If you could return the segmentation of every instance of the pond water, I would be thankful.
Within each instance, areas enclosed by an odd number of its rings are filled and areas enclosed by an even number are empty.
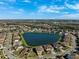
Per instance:
[[[27,43],[29,46],[37,46],[49,44],[54,43],[58,41],[59,41],[60,36],[59,35],[58,33],[42,33],[30,32],[26,32],[22,34],[22,35],[24,39]]]

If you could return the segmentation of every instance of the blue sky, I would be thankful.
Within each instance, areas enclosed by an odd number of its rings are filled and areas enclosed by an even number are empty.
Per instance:
[[[79,19],[79,0],[0,0],[0,19]]]

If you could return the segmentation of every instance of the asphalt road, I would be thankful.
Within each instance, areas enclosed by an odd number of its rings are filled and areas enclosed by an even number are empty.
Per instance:
[[[3,51],[8,58],[11,59],[16,59],[14,57],[6,47],[5,48],[4,46]]]

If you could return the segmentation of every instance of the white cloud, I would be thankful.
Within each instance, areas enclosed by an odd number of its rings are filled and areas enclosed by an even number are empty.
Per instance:
[[[59,13],[60,11],[61,10],[66,8],[64,7],[52,6],[48,6],[44,5],[46,6],[40,6],[38,11],[41,12],[48,12],[55,13]]]
[[[5,3],[4,2],[0,2],[0,5],[4,5]]]
[[[65,15],[70,13],[68,12],[64,12],[61,14],[65,14]]]
[[[22,9],[17,9],[19,10],[11,11],[12,14],[23,14],[24,12],[24,10]]]
[[[7,0],[10,2],[16,2],[16,0]]]
[[[62,15],[57,18],[64,19],[79,19],[79,14],[64,14],[66,15]]]
[[[66,3],[65,4],[66,6],[71,9],[79,9],[79,3],[74,4],[74,5]]]
[[[4,2],[0,2],[0,9],[6,9],[6,6],[4,5],[8,5]]]
[[[24,0],[23,2],[24,2],[28,3],[32,1],[28,0]]]
[[[13,6],[9,6],[10,9],[14,9],[14,7]]]
[[[57,10],[49,9],[49,7],[46,11],[46,12],[55,13],[59,13],[59,11]]]
[[[18,9],[19,12],[24,12],[24,9]]]
[[[55,6],[49,6],[50,9],[60,10],[65,9],[65,7],[61,7]]]

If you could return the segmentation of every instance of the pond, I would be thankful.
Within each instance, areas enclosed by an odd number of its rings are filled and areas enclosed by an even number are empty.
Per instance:
[[[37,46],[49,44],[56,43],[58,40],[59,42],[59,39],[60,37],[58,33],[43,33],[31,32],[26,32],[22,34],[22,36],[25,41],[25,43],[26,41],[28,45],[31,46]]]

